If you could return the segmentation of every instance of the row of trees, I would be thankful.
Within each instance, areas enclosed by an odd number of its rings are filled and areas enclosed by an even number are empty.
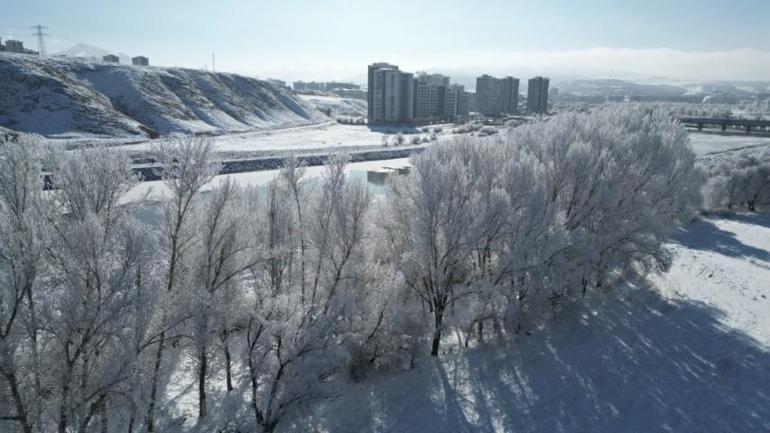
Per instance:
[[[718,159],[707,167],[708,181],[704,189],[705,209],[713,211],[730,210],[742,208],[752,211],[757,210],[758,206],[770,204],[770,150],[759,150],[749,149],[730,154]]]
[[[358,380],[371,368],[413,364],[421,351],[439,357],[446,329],[455,329],[466,343],[523,332],[596,287],[610,285],[614,279],[667,263],[661,243],[671,226],[699,206],[700,180],[684,130],[663,113],[613,108],[590,113],[557,115],[546,122],[516,128],[510,136],[493,140],[460,138],[449,144],[431,146],[414,159],[411,174],[393,180],[384,199],[373,203],[366,186],[345,176],[346,156],[331,157],[321,180],[309,180],[297,159],[289,158],[279,176],[261,191],[222,180],[204,192],[219,169],[212,157],[212,141],[196,138],[164,142],[154,150],[163,168],[165,198],[158,204],[125,199],[137,182],[123,153],[103,148],[65,153],[42,149],[31,136],[0,146],[0,415],[0,424],[24,431],[167,431],[194,414],[179,413],[173,393],[194,394],[198,430],[273,430],[292,408],[329,395],[328,383],[346,372]],[[41,167],[51,172],[54,190],[42,192]]]
[[[584,296],[589,287],[601,287],[616,277],[667,262],[661,242],[676,219],[687,216],[698,207],[700,176],[684,130],[663,113],[613,108],[585,114],[567,114],[554,117],[550,121],[517,128],[503,141],[458,140],[453,145],[431,148],[414,161],[414,175],[396,181],[387,197],[387,213],[379,224],[390,247],[388,259],[398,264],[406,284],[432,315],[431,355],[438,355],[447,316],[451,310],[456,326],[476,327],[479,340],[483,339],[485,323],[491,323],[497,333],[522,331],[576,293]]]
[[[356,347],[377,339],[384,324],[385,293],[394,293],[386,265],[372,263],[365,243],[370,196],[365,185],[346,179],[344,156],[330,159],[323,181],[311,188],[298,161],[292,158],[263,195],[225,180],[203,193],[220,168],[213,162],[211,140],[194,138],[162,143],[154,150],[164,172],[164,198],[159,204],[124,199],[138,182],[124,153],[103,148],[65,153],[41,149],[34,136],[0,145],[0,266],[3,280],[0,295],[0,384],[0,422],[17,426],[20,431],[165,431],[180,418],[168,396],[176,384],[189,380],[195,383],[198,420],[211,419],[211,392],[219,392],[217,402],[244,401],[234,409],[249,408],[251,425],[270,432],[290,407],[325,395],[319,386],[339,370]],[[50,171],[53,190],[42,191],[41,167]],[[217,391],[213,371],[224,370],[224,392]]]

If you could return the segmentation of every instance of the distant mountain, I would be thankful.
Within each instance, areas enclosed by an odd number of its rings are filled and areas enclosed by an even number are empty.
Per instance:
[[[89,59],[96,59],[100,60],[105,56],[109,54],[117,55],[120,59],[120,62],[126,64],[131,64],[131,56],[123,53],[117,53],[84,43],[80,43],[70,48],[53,54],[53,56],[62,56]]]
[[[667,97],[684,95],[688,90],[684,87],[666,84],[642,84],[624,80],[616,79],[585,79],[560,82],[558,86],[560,93],[569,93],[582,96],[602,96],[606,97],[617,96],[646,96]]]
[[[743,97],[748,97],[760,93],[766,93],[770,92],[770,81],[715,81],[709,82],[687,85],[691,92],[697,92],[709,94],[727,95],[731,95]]]
[[[140,67],[69,58],[54,58],[44,59],[34,56],[0,53],[0,126],[14,130],[51,136],[150,137],[159,135],[200,133],[209,134],[263,130],[307,125],[329,120],[323,114],[289,90],[256,79],[233,74],[178,68]]]

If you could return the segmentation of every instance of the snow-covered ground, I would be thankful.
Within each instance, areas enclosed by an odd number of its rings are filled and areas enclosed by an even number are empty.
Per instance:
[[[299,95],[299,97],[319,109],[330,109],[336,116],[343,117],[349,117],[358,118],[367,116],[367,101],[362,99],[347,98],[331,96]]]
[[[383,146],[383,137],[388,139],[391,147],[398,132],[418,132],[414,134],[403,134],[405,144],[410,144],[412,137],[428,137],[430,133],[422,132],[422,128],[414,129],[405,127],[377,128],[371,129],[365,126],[345,125],[330,121],[322,124],[272,130],[229,134],[216,137],[217,151],[224,154],[232,153],[231,157],[247,157],[251,155],[270,155],[281,154],[287,151],[317,152],[343,149],[354,150]],[[724,154],[745,149],[762,149],[770,147],[770,137],[724,135],[690,132],[690,141],[697,156],[701,159],[712,159]],[[451,131],[454,125],[431,125],[430,132],[437,126],[442,130],[436,135],[439,141],[451,140],[454,135]],[[120,147],[125,150],[140,153],[151,148],[153,141],[144,141]]]
[[[741,214],[730,218],[707,218],[678,230],[672,237],[671,248],[675,256],[672,268],[655,279],[656,286],[668,297],[674,299],[688,299],[704,303],[721,311],[721,322],[748,335],[770,350],[770,214]]]
[[[689,137],[694,150],[699,157],[708,157],[717,155],[721,153],[753,148],[761,148],[770,146],[770,137],[763,137],[748,135],[744,136],[738,135],[725,135],[710,133],[702,133],[690,131]]]
[[[383,147],[383,137],[389,140],[389,147],[394,144],[395,134],[402,131],[412,132],[417,131],[407,127],[377,128],[371,129],[365,126],[345,125],[334,122],[329,122],[323,124],[277,130],[224,135],[216,138],[216,148],[219,153],[241,153],[241,157],[257,154],[262,155],[280,154],[289,151],[321,151],[332,152],[341,148],[352,149],[378,147]],[[131,152],[141,152],[151,149],[152,141],[148,141],[120,147]],[[441,125],[442,132],[436,135],[439,140],[446,140],[451,138],[450,125]],[[409,144],[412,137],[428,137],[429,133],[420,132],[413,134],[404,134],[404,145]]]
[[[383,373],[356,384],[346,384],[339,390],[340,398],[324,402],[311,413],[296,413],[294,421],[279,425],[280,431],[355,432],[674,432],[747,432],[770,431],[770,232],[770,214],[744,215],[728,218],[706,218],[674,233],[670,247],[674,257],[671,269],[646,284],[630,285],[596,296],[586,306],[574,309],[546,328],[516,342],[478,348],[443,356],[440,360],[424,359],[416,369],[398,374]]]

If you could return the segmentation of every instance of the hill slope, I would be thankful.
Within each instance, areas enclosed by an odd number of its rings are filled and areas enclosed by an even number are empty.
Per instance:
[[[367,114],[367,101],[361,99],[347,98],[328,96],[304,95],[300,95],[300,97],[318,109],[331,110],[336,116],[349,117],[365,117]]]
[[[327,120],[321,113],[289,91],[256,79],[227,73],[218,73],[180,68],[137,67],[65,58],[45,59],[23,55],[1,54],[0,62],[0,126],[23,132],[37,133],[51,137],[105,136],[122,137],[201,133],[216,134],[281,128],[313,124]]]

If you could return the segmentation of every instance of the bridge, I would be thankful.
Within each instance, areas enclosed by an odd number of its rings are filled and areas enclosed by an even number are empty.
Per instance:
[[[697,117],[678,117],[679,121],[686,126],[691,127],[695,127],[699,130],[703,129],[704,125],[709,126],[716,126],[721,128],[721,131],[727,131],[728,127],[735,129],[744,129],[745,127],[746,134],[751,134],[752,130],[759,130],[770,131],[770,120],[758,120],[731,118],[719,118]]]

